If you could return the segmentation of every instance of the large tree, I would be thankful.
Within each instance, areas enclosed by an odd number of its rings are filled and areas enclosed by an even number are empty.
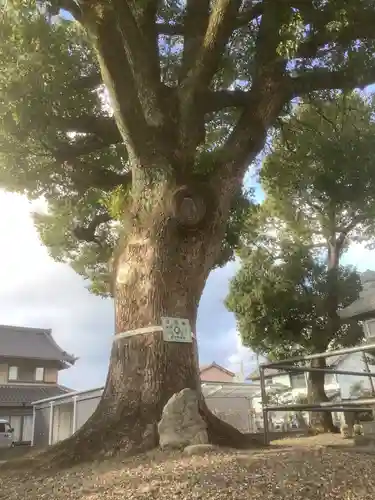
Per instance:
[[[76,264],[81,271],[97,281],[96,291],[108,290],[115,298],[116,333],[160,324],[161,316],[188,318],[195,332],[197,307],[208,274],[222,256],[222,246],[234,203],[249,164],[263,148],[269,129],[291,100],[319,89],[363,87],[375,81],[373,25],[375,17],[373,1],[239,0],[96,0],[53,0],[47,3],[49,11],[64,8],[72,14],[78,23],[57,23],[26,0],[12,0],[2,10],[0,33],[3,70],[1,75],[2,161],[1,184],[11,190],[25,193],[30,197],[45,196],[49,204],[48,217],[39,218],[39,228],[54,257]],[[169,396],[187,386],[199,390],[196,340],[191,345],[163,342],[160,332],[114,339],[104,397],[91,419],[60,448],[78,458],[92,455],[101,448],[143,449],[157,445],[156,423]],[[246,442],[233,428],[220,422],[207,409],[202,398],[201,407],[212,442],[235,445]],[[112,262],[110,274],[106,264],[110,257]]]
[[[244,257],[241,268],[231,283],[227,304],[228,308],[235,313],[243,344],[273,360],[283,360],[292,357],[318,353],[330,349],[352,346],[361,341],[364,335],[362,327],[355,321],[340,324],[339,328],[333,330],[329,328],[330,320],[327,302],[330,292],[329,274],[325,260],[315,255],[309,247],[285,240],[272,252],[261,246]],[[337,296],[338,308],[346,307],[359,297],[360,278],[353,268],[340,266],[337,270],[338,277]],[[324,373],[317,372],[309,379],[307,397],[309,403],[327,401],[324,386]],[[311,416],[311,424],[328,430],[333,430],[331,414],[315,412]]]
[[[314,258],[319,265],[302,261],[306,273],[325,272],[326,286],[324,301],[325,320],[321,324],[321,332],[311,337],[309,346],[316,352],[325,351],[336,337],[342,338],[342,327],[336,310],[343,305],[342,287],[345,283],[340,275],[340,260],[351,243],[360,241],[370,245],[374,243],[375,187],[375,169],[373,164],[375,128],[373,121],[373,98],[355,92],[345,93],[326,92],[323,99],[320,95],[300,103],[288,117],[282,119],[273,141],[271,153],[265,158],[260,175],[267,199],[255,217],[251,212],[250,222],[244,234],[247,248],[242,251],[248,256],[255,250],[255,258],[260,247],[274,257],[285,244],[301,246],[309,251],[309,258]],[[318,373],[310,373],[310,400],[324,400],[324,378]],[[325,358],[313,360],[312,365],[319,368],[325,368]],[[312,303],[308,305],[313,318],[318,313]],[[300,278],[307,279],[307,275],[297,273],[296,287]],[[299,249],[290,264],[297,265],[296,257],[301,253]],[[301,352],[310,352],[306,344]],[[348,340],[352,344],[353,337],[349,335]],[[283,307],[275,298],[275,303]]]

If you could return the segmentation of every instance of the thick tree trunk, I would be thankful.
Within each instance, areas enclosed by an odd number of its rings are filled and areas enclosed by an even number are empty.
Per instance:
[[[102,399],[95,413],[73,437],[59,444],[52,450],[57,460],[68,462],[95,458],[99,453],[124,450],[134,454],[158,446],[157,424],[160,419],[163,408],[171,396],[185,388],[190,388],[200,393],[200,386],[197,344],[195,335],[192,343],[173,343],[164,341],[160,331],[118,338],[114,335],[108,375]],[[213,224],[195,232],[184,228],[172,217],[167,217],[161,211],[150,215],[152,227],[144,228],[146,219],[137,220],[137,225],[128,236],[116,259],[115,305],[117,334],[147,327],[160,326],[162,317],[174,317],[188,319],[194,335],[199,301],[208,275],[220,251],[222,234],[221,229]],[[210,442],[219,445],[238,447],[248,447],[255,442],[220,420],[209,411],[202,396],[199,410],[207,423]]]
[[[326,395],[324,387],[324,382],[325,374],[321,372],[310,372],[308,379],[308,403],[310,404],[330,401]],[[333,424],[332,413],[326,411],[324,412],[310,412],[310,423],[311,427],[324,432],[336,432],[337,430]],[[315,368],[326,368],[326,360],[322,358],[311,360],[311,366]]]

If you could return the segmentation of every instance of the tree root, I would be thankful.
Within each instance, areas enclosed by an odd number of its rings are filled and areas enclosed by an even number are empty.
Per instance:
[[[212,444],[223,447],[228,447],[238,449],[262,448],[264,440],[263,435],[255,436],[252,434],[246,434],[241,432],[237,429],[226,422],[220,419],[210,411],[204,402],[200,410],[200,412],[207,424],[207,428],[209,441]]]
[[[127,412],[122,413],[121,418],[114,414],[101,417],[101,412],[96,412],[74,435],[54,445],[38,454],[33,453],[32,461],[39,470],[48,469],[62,469],[71,467],[80,463],[90,462],[98,460],[104,460],[119,453],[123,456],[132,456],[144,453],[156,448],[158,444],[157,419],[150,421],[150,413],[138,411],[132,415]],[[203,401],[199,411],[207,424],[209,443],[222,447],[242,449],[258,448],[263,446],[263,435],[257,436],[242,433],[232,426],[216,417],[207,407]],[[29,459],[25,456],[24,462],[32,466]],[[140,414],[148,415],[148,418],[140,418]]]

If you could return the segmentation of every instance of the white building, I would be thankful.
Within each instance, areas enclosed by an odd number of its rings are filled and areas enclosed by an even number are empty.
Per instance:
[[[328,398],[335,400],[357,398],[362,393],[371,395],[373,390],[370,378],[366,373],[367,368],[364,353],[360,352],[330,357],[326,360],[328,368],[335,370],[352,371],[365,372],[360,376],[352,375],[330,374],[325,374],[325,391]],[[281,372],[276,368],[265,369],[266,385],[267,394],[274,395],[274,404],[289,404],[298,402],[298,400],[307,396],[308,373],[289,373]],[[262,408],[260,395],[253,399],[253,407],[256,413],[260,416]],[[273,419],[280,420],[285,418],[287,412],[275,412]],[[250,380],[259,382],[259,371],[257,370],[248,377]],[[342,415],[338,414],[333,414],[334,421],[338,422],[342,420]],[[375,366],[370,365],[369,368],[375,375]]]

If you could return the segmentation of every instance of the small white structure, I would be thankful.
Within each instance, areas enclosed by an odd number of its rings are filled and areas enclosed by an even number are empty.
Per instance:
[[[32,445],[43,446],[51,445],[68,437],[75,433],[75,431],[83,425],[93,413],[98,405],[103,392],[103,388],[95,388],[95,389],[84,391],[75,391],[59,396],[45,399],[33,402],[33,418]]]
[[[33,415],[33,436],[32,445],[45,447],[67,438],[76,432],[89,418],[97,408],[103,392],[103,388],[96,388],[90,390],[73,392],[56,397],[44,399],[33,403],[34,410]],[[254,396],[259,396],[260,390],[259,384],[228,382],[210,382],[202,381],[202,390],[208,406],[217,416],[238,428],[241,432],[257,432],[253,403]]]

